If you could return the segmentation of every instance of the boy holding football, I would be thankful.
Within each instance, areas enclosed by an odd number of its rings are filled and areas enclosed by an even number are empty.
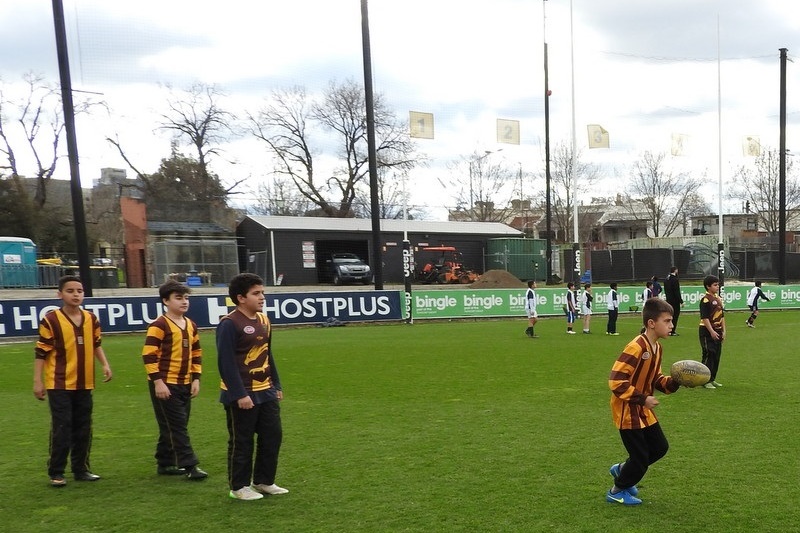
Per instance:
[[[606,500],[610,503],[617,503],[625,505],[638,505],[643,501],[637,497],[638,491],[636,484],[643,478],[649,466],[667,454],[668,444],[654,411],[659,402],[653,394],[656,389],[667,395],[676,391],[681,384],[661,371],[662,349],[659,339],[667,337],[672,330],[672,307],[664,300],[652,298],[644,302],[642,315],[644,326],[640,335],[629,342],[613,365],[609,378],[609,387],[612,393],[610,403],[613,418],[628,454],[627,460],[610,466],[610,472],[614,479],[614,485],[607,491]]]
[[[263,281],[258,275],[243,272],[232,279],[229,286],[229,296],[237,307],[221,319],[216,331],[219,370],[221,378],[220,402],[224,405],[229,436],[228,445],[228,474],[231,498],[242,500],[258,500],[266,494],[273,495],[286,494],[288,490],[275,484],[279,452],[282,440],[282,427],[279,402],[284,398],[272,351],[271,323],[263,311],[265,299]]]
[[[101,477],[91,472],[89,461],[92,437],[93,390],[95,383],[95,359],[101,364],[105,383],[112,379],[112,372],[101,344],[101,329],[97,317],[92,313],[81,308],[84,298],[84,287],[79,277],[70,275],[60,278],[57,295],[62,301],[62,307],[47,313],[42,319],[39,326],[39,337],[35,347],[35,358],[33,384],[33,394],[40,401],[48,399],[51,414],[50,451],[48,470],[51,487],[59,488],[66,485],[65,470],[69,456],[74,477],[77,481],[97,481]]]

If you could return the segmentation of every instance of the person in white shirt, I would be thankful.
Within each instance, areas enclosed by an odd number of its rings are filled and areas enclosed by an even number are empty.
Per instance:
[[[650,279],[646,282],[646,286],[643,291],[642,296],[643,300],[642,301],[643,305],[648,299],[654,297],[653,291],[652,289],[653,283]]]
[[[610,290],[607,296],[608,319],[606,335],[618,336],[619,334],[616,330],[616,324],[618,316],[619,304],[617,289],[617,283],[610,283]]]
[[[746,325],[751,328],[755,328],[754,323],[759,314],[758,307],[758,302],[760,298],[766,301],[771,301],[763,292],[761,288],[761,281],[754,281],[754,287],[749,291],[747,299],[747,304],[752,313],[746,322]]]
[[[591,283],[586,283],[584,286],[584,290],[582,294],[581,303],[581,312],[583,316],[583,334],[590,334],[590,324],[592,311],[591,309],[593,298]]]
[[[533,338],[537,337],[534,331],[534,327],[538,319],[536,303],[536,294],[535,296],[536,283],[534,279],[527,282],[528,288],[525,297],[525,308],[529,326],[525,331],[525,333],[528,337]]]

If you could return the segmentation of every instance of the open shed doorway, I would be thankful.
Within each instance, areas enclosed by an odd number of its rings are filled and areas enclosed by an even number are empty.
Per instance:
[[[356,255],[366,263],[370,265],[369,245],[367,240],[316,240],[315,245],[318,283],[331,283],[333,280],[333,274],[331,264],[331,255],[335,253],[351,253]]]

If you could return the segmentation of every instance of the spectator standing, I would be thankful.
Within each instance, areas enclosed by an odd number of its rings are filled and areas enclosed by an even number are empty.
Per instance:
[[[677,326],[682,307],[684,303],[681,292],[680,284],[678,276],[678,267],[672,266],[669,274],[665,280],[664,287],[664,291],[666,300],[673,308],[673,329],[669,336],[677,336]]]
[[[617,283],[610,283],[610,290],[607,296],[608,318],[607,329],[606,334],[609,335],[618,336],[619,334],[616,330],[616,325],[618,316],[619,304],[617,289]]]

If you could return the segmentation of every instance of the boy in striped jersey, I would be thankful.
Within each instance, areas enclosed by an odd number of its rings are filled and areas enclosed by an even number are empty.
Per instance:
[[[668,395],[677,390],[680,383],[669,376],[664,375],[661,369],[662,347],[658,340],[667,337],[672,330],[672,308],[666,301],[653,297],[644,302],[642,315],[644,326],[640,335],[628,343],[613,365],[609,378],[609,386],[612,392],[610,404],[613,418],[629,457],[623,462],[612,465],[610,471],[615,483],[606,495],[607,502],[628,505],[639,505],[642,500],[636,497],[638,493],[637,483],[643,478],[649,466],[667,454],[668,444],[654,411],[659,402],[654,395],[654,388]]]
[[[197,325],[185,315],[189,308],[189,287],[171,279],[159,288],[159,295],[166,311],[149,325],[142,353],[150,395],[159,431],[155,454],[158,475],[184,475],[191,480],[203,480],[208,474],[197,466],[199,462],[191,445],[188,430],[192,399],[199,394],[202,369],[202,355]]]
[[[74,477],[78,481],[95,481],[101,478],[90,471],[89,457],[92,435],[93,390],[95,383],[95,358],[102,366],[105,383],[112,379],[112,372],[101,345],[101,329],[97,316],[81,308],[84,298],[83,284],[78,276],[64,276],[59,281],[57,296],[62,300],[62,307],[47,313],[40,322],[38,340],[35,347],[35,356],[33,394],[39,400],[48,399],[51,414],[50,453],[48,468],[51,487],[62,487],[66,485],[64,474],[69,456]]]

